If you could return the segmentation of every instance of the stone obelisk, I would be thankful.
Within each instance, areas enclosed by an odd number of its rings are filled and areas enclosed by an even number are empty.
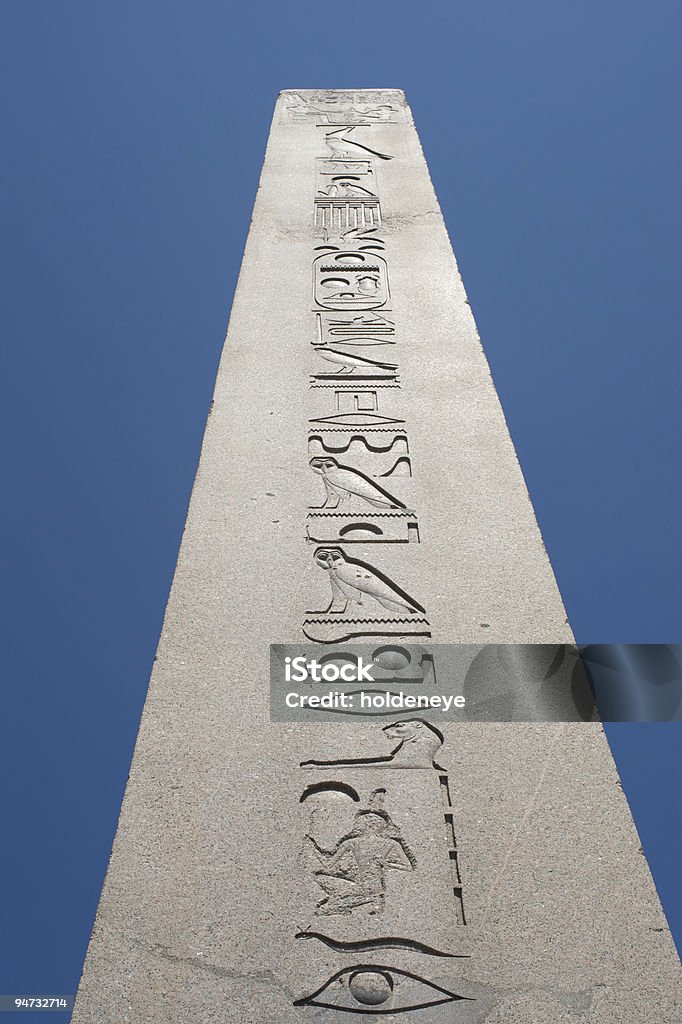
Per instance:
[[[421,1022],[674,1024],[680,1017],[677,957],[599,724],[452,724],[436,727],[426,719],[343,719],[334,724],[272,723],[268,706],[269,643],[382,644],[389,662],[402,643],[570,643],[571,635],[404,96],[400,90],[282,92],[277,105],[189,512],[121,816],[74,1012],[75,1024],[285,1024],[379,1019]]]

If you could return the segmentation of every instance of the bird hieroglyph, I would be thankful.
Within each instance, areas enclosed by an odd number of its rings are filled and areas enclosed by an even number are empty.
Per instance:
[[[316,550],[314,557],[315,563],[327,572],[332,592],[332,600],[326,611],[345,613],[350,601],[362,606],[367,598],[371,598],[390,612],[424,613],[424,608],[378,570],[359,560],[351,558],[339,547],[321,547]]]
[[[386,490],[360,471],[339,463],[336,459],[330,456],[322,456],[311,459],[309,464],[314,473],[321,477],[325,488],[326,496],[324,504],[316,507],[324,509],[335,509],[342,503],[353,497],[359,498],[376,508],[400,510],[414,514],[413,510],[407,509],[404,503],[398,500]]]

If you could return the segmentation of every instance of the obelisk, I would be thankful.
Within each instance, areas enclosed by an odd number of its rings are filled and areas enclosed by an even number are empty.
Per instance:
[[[503,1024],[680,1024],[678,961],[600,724],[444,724],[401,717],[309,724],[271,723],[268,709],[269,643],[381,644],[389,662],[405,643],[569,643],[572,637],[453,255],[408,106],[400,90],[297,90],[279,96],[179,557],[117,832],[73,1017],[76,1024],[294,1024],[372,1020]]]

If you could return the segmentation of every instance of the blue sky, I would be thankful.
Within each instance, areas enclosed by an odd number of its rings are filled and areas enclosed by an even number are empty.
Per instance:
[[[403,2],[233,5],[222,2],[8,2],[3,6],[3,378],[4,478],[5,643],[5,865],[2,991],[74,991],[99,893],[175,561],[276,93],[294,87],[402,87],[408,95],[477,322],[576,637],[580,642],[671,642],[680,639],[680,372],[679,321],[680,263],[679,4],[659,2]],[[678,940],[682,934],[681,837],[671,824],[680,808],[679,726],[622,726],[608,731],[650,863]]]

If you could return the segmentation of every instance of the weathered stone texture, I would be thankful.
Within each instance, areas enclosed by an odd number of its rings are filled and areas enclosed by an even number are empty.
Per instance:
[[[393,1012],[395,1020],[528,1024],[680,1022],[677,959],[603,733],[599,725],[451,725],[420,767],[400,770],[376,760],[390,751],[380,723],[272,724],[268,714],[268,644],[368,634],[391,639],[418,634],[424,642],[570,642],[570,632],[403,93],[286,92],[278,102],[185,531],[118,829],[76,1006],[74,1024],[236,1024],[358,1020],[358,1013]],[[361,253],[372,268],[362,277],[341,253]],[[365,760],[365,764],[300,768],[307,761]],[[358,560],[369,568],[356,588]]]

